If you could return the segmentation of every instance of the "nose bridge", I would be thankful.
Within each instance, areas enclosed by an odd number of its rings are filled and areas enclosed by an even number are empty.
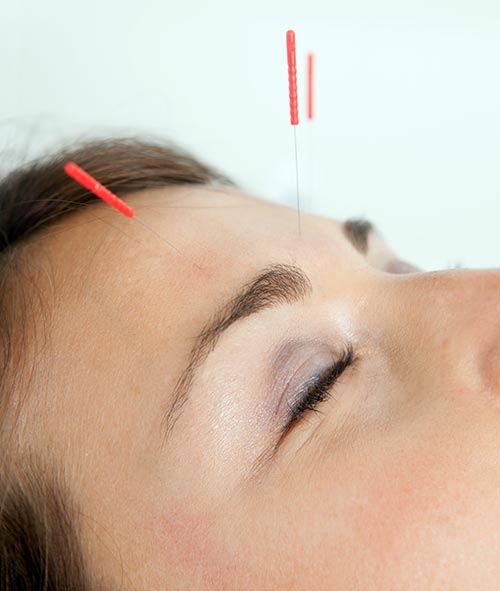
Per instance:
[[[494,270],[481,271],[477,270],[454,270],[428,273],[423,273],[407,276],[409,282],[402,288],[409,291],[409,298],[423,319],[428,318],[435,327],[449,332],[448,337],[457,337],[462,334],[469,334],[470,329],[487,329],[488,324],[497,326],[500,319],[500,271]]]
[[[463,390],[496,392],[497,398],[500,392],[500,270],[451,270],[407,275],[396,279],[396,297],[399,316],[406,328],[398,331],[402,338],[399,344],[412,360],[412,366],[417,360],[419,367],[431,368],[435,379]]]
[[[498,311],[498,303],[500,292],[500,271],[450,270],[408,275],[406,288],[413,292],[417,299],[425,303],[429,312],[435,311],[448,312],[455,310],[460,311],[464,317],[480,318],[487,306],[489,313],[492,307]]]

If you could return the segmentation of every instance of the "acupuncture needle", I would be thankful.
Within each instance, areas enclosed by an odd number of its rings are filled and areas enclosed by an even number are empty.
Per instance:
[[[295,166],[296,170],[296,199],[298,219],[298,227],[299,237],[301,234],[301,217],[300,208],[299,185],[298,159],[297,148],[297,142],[296,127],[299,123],[298,108],[297,78],[296,63],[295,31],[289,29],[286,34],[287,53],[289,92],[290,114],[290,121],[293,128],[294,134]]]
[[[309,208],[312,208],[312,202],[314,190],[313,173],[313,118],[315,109],[314,100],[314,73],[315,68],[314,59],[314,54],[310,52],[307,55],[307,110],[309,150]]]
[[[64,169],[67,175],[122,214],[126,217],[134,220],[151,232],[160,240],[175,251],[184,258],[199,268],[202,268],[192,261],[183,253],[169,241],[162,236],[153,228],[138,216],[133,208],[126,203],[77,164],[70,161],[65,164]]]

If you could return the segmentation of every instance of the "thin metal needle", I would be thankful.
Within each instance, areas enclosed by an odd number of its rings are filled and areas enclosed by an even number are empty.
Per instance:
[[[313,212],[313,199],[314,187],[313,178],[314,180],[313,171],[313,123],[310,119],[307,126],[308,128],[308,138],[309,160],[309,192],[307,200],[307,208],[309,212]]]
[[[298,229],[299,237],[301,234],[301,213],[300,209],[299,186],[299,179],[298,164],[297,143],[296,130],[296,126],[293,126],[294,136],[295,155],[296,173],[296,200],[297,204],[298,222]]]
[[[194,265],[201,270],[202,268],[188,257],[171,243],[162,236],[153,228],[148,224],[142,220],[139,216],[135,215],[132,219],[136,220],[139,223],[154,234],[163,242],[166,244],[189,262]]]
[[[137,216],[133,208],[131,207],[106,187],[100,183],[92,176],[75,163],[70,161],[65,164],[64,170],[71,178],[125,216],[130,219],[134,219],[144,227],[157,236],[162,242],[166,244],[189,262],[201,270],[203,269],[162,236],[152,227]]]

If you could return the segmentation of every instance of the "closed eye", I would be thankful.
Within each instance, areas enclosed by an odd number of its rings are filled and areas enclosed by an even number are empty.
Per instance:
[[[352,346],[348,345],[341,354],[326,370],[319,374],[312,377],[302,384],[292,399],[287,401],[288,413],[283,434],[282,433],[281,439],[292,429],[294,425],[304,417],[308,412],[320,412],[319,405],[329,399],[332,395],[333,387],[345,370],[355,362],[356,358]]]

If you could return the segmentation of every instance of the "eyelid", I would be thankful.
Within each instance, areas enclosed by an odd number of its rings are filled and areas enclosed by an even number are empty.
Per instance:
[[[289,342],[280,348],[272,365],[271,396],[274,400],[275,408],[273,415],[274,420],[286,417],[289,404],[299,396],[304,384],[319,374],[323,373],[332,363],[335,359],[332,349],[323,342],[309,341],[307,342]]]
[[[322,373],[337,360],[337,348],[318,340],[298,341],[289,340],[278,345],[274,353],[270,353],[271,362],[268,369],[271,374],[267,376],[265,390],[270,389],[265,400],[272,401],[270,411],[271,418],[269,440],[259,455],[253,462],[248,474],[249,480],[260,479],[263,471],[267,469],[287,435],[286,428],[290,415],[284,396],[298,370],[297,365],[302,360],[301,367],[307,367],[308,361],[313,362],[314,357],[323,359],[323,369],[316,372]],[[295,360],[295,372],[291,369]],[[286,373],[285,365],[290,369]]]
[[[297,423],[309,412],[320,412],[320,405],[331,398],[333,390],[341,376],[343,376],[345,371],[356,363],[357,359],[351,344],[349,342],[344,349],[326,369],[312,377],[309,381],[304,383],[300,390],[299,394],[294,402],[290,407],[290,412],[284,433],[288,433],[293,427]]]
[[[331,355],[323,359],[317,355],[304,363],[295,373],[288,383],[286,388],[282,396],[282,406],[286,406],[286,411],[289,412],[290,408],[295,408],[303,399],[307,390],[311,387],[312,383],[321,378],[332,365],[333,359]]]

